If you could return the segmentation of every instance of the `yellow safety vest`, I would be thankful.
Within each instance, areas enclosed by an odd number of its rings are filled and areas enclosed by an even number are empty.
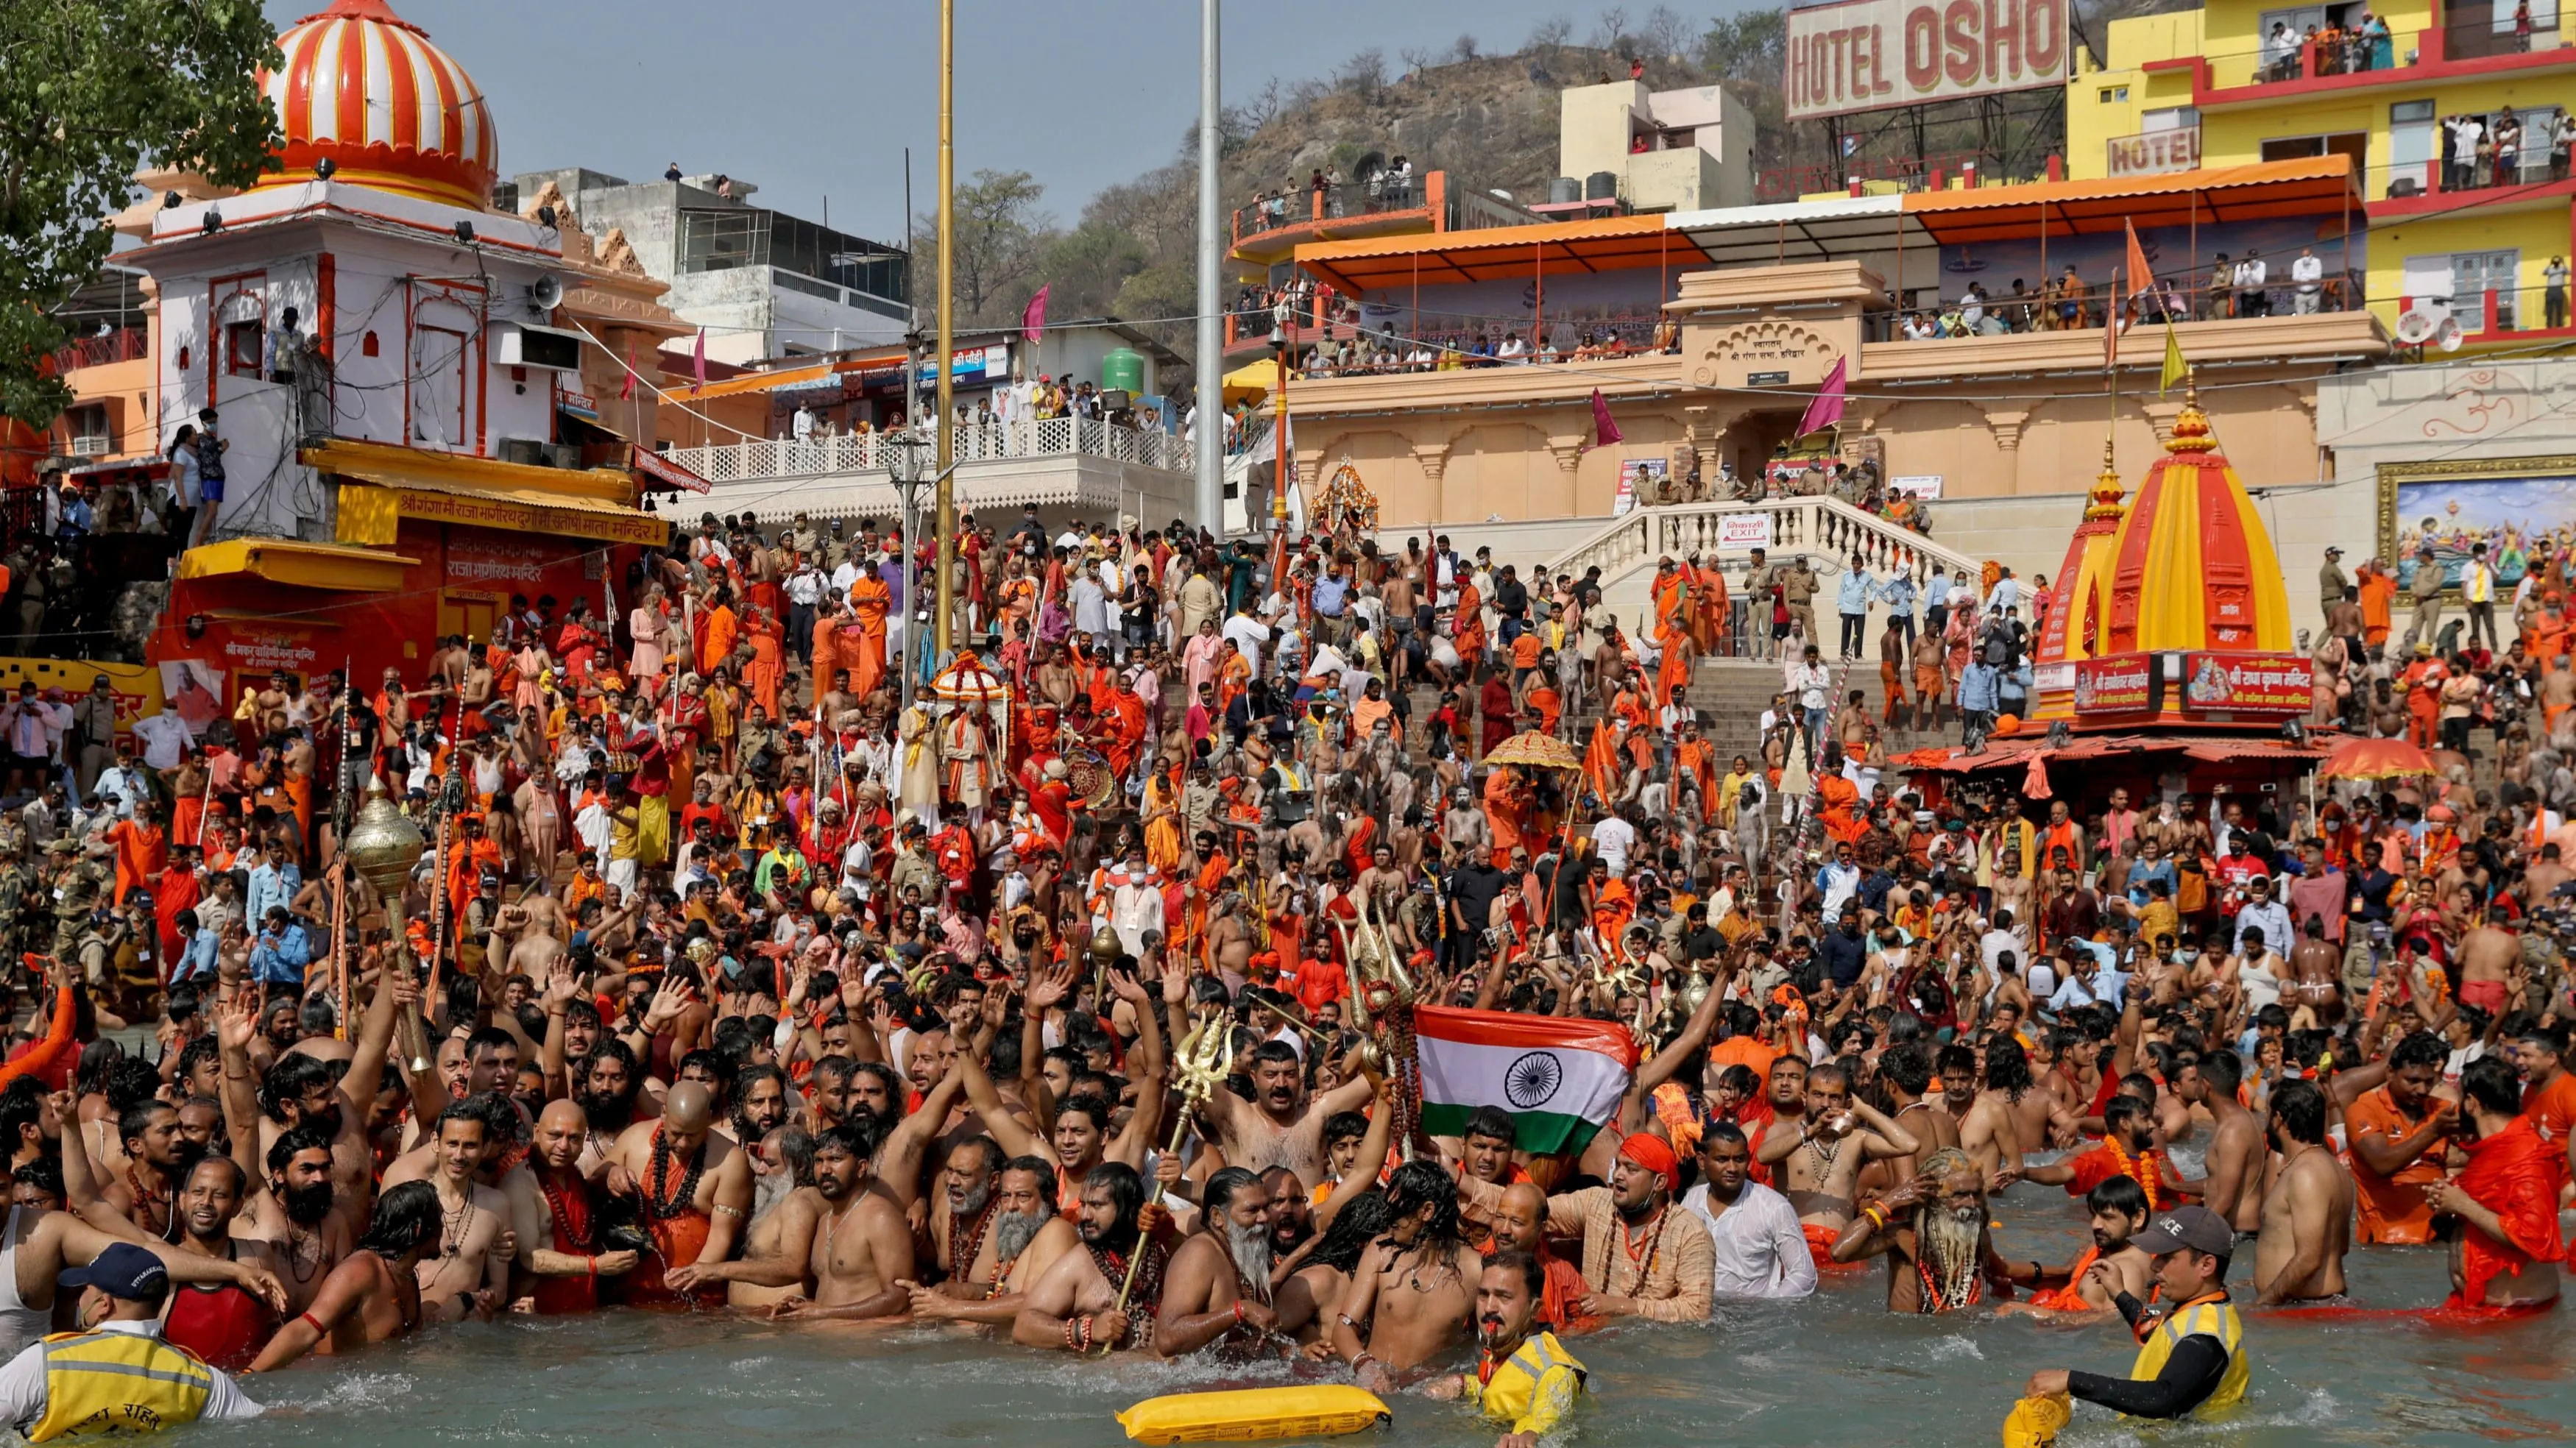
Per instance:
[[[102,1331],[51,1335],[43,1340],[48,1399],[45,1414],[26,1435],[32,1443],[67,1437],[154,1433],[197,1420],[215,1385],[212,1370],[193,1353],[148,1334]]]
[[[1583,1391],[1588,1372],[1551,1332],[1542,1332],[1526,1340],[1505,1362],[1495,1366],[1479,1385],[1473,1373],[1466,1379],[1472,1399],[1488,1419],[1511,1425],[1512,1431],[1545,1434],[1559,1425]]]
[[[2243,1399],[2251,1369],[2242,1347],[2242,1322],[2234,1306],[2223,1299],[2215,1298],[2186,1305],[2170,1312],[2144,1342],[2130,1372],[2132,1380],[2151,1380],[2159,1376],[2174,1347],[2187,1337],[2202,1334],[2218,1337],[2229,1357],[2219,1385],[2193,1412],[2198,1414],[2235,1405]]]

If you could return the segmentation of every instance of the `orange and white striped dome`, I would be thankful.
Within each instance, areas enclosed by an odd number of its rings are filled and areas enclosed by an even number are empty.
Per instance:
[[[258,71],[256,79],[279,116],[286,141],[261,184],[305,181],[320,160],[331,160],[338,180],[472,209],[488,210],[497,168],[497,137],[488,102],[462,67],[416,26],[398,17],[383,0],[336,0],[328,10],[306,17],[279,38],[282,66]]]

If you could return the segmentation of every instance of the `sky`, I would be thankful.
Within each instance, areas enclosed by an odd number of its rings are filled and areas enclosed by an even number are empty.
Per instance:
[[[903,231],[904,147],[911,147],[916,209],[928,211],[937,169],[937,0],[549,0],[390,0],[393,8],[449,52],[492,100],[503,175],[577,165],[638,181],[657,176],[674,160],[688,173],[724,172],[759,185],[758,203],[818,221],[861,235],[891,240]],[[1046,207],[1068,223],[1096,191],[1174,158],[1198,112],[1199,6],[1187,0],[1150,0],[1138,6],[1065,5],[1058,0],[957,0],[956,168],[961,182],[978,169],[1026,170],[1047,186]],[[1327,75],[1360,49],[1382,49],[1392,76],[1408,46],[1444,51],[1469,32],[1489,51],[1513,51],[1545,17],[1567,16],[1579,41],[1591,32],[1603,6],[1559,0],[1479,0],[1471,6],[1420,0],[1300,0],[1286,24],[1281,10],[1234,1],[1225,6],[1223,86],[1230,105],[1268,82]],[[263,0],[280,32],[327,0]],[[1685,2],[1674,7],[1699,25],[1718,6]]]

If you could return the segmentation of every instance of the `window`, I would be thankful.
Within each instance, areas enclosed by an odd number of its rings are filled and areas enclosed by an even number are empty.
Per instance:
[[[264,349],[264,322],[256,318],[228,323],[224,331],[224,366],[226,375],[256,377],[261,374]]]
[[[92,457],[106,456],[115,449],[106,407],[100,403],[74,406],[64,414],[70,437],[69,451],[73,456]]]
[[[2438,154],[2434,100],[2419,100],[2393,103],[2390,107],[2390,166],[2385,195],[2392,198],[2421,195],[2433,190],[2433,168]]]
[[[2356,170],[2363,166],[2367,152],[2368,136],[2366,131],[2266,139],[2260,143],[2260,159],[2265,162],[2343,154],[2351,159]]]
[[[2495,330],[2512,330],[2516,326],[2515,293],[2518,284],[2519,250],[2454,254],[2451,258],[2452,300],[2463,331],[2474,332],[2486,330],[2487,293],[2493,293],[2493,324]]]
[[[2103,88],[2099,93],[2099,101],[2103,104],[2114,104],[2125,103],[2129,96],[2129,88],[2125,86]]]
[[[2197,126],[2200,120],[2196,107],[2183,106],[2146,110],[2141,117],[2141,130],[2148,133],[2187,129]]]

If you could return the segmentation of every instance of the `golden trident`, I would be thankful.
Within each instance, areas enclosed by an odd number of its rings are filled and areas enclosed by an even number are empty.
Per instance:
[[[1231,1028],[1227,1018],[1219,1014],[1203,1020],[1182,1038],[1176,1049],[1171,1068],[1172,1087],[1180,1097],[1179,1108],[1165,1155],[1177,1154],[1194,1110],[1223,1084],[1231,1056]],[[1140,1210],[1138,1236],[1112,1312],[1124,1314],[1146,1248]],[[1147,1207],[1158,1204],[1163,1190],[1158,1174],[1152,1178]]]

